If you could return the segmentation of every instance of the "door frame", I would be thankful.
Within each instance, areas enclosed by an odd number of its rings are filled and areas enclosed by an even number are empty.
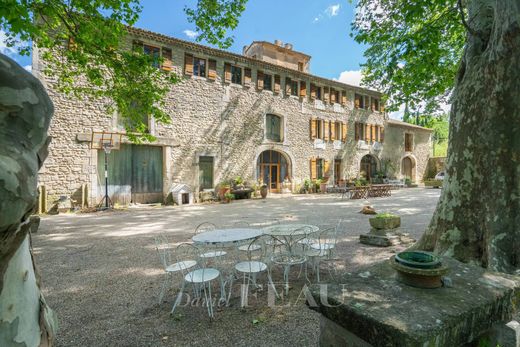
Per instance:
[[[263,179],[266,168],[267,168],[268,172],[268,176],[269,184],[267,185],[267,189],[271,192],[272,192],[276,193],[280,191],[280,164],[276,163],[264,163],[260,164],[260,175],[262,179]],[[275,184],[275,188],[272,188],[272,173],[271,169],[272,167],[276,167],[276,174],[277,178]]]

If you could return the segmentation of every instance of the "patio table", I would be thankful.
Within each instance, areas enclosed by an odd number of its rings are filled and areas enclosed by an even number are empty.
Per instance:
[[[192,241],[196,244],[207,245],[219,245],[225,247],[229,247],[234,246],[238,243],[242,243],[245,241],[251,241],[256,238],[262,235],[263,233],[261,229],[245,228],[226,228],[222,229],[216,229],[209,231],[204,232],[197,234],[192,237]]]

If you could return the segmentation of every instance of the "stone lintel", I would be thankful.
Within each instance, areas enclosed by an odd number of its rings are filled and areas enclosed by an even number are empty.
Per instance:
[[[339,276],[337,282],[327,286],[326,301],[320,293],[320,286],[312,286],[310,290],[317,303],[317,307],[310,307],[320,312],[326,318],[372,346],[457,346],[472,342],[480,336],[487,334],[498,324],[510,323],[520,298],[520,277],[510,275],[487,272],[482,268],[462,263],[450,258],[443,258],[441,262],[449,267],[448,277],[452,279],[453,287],[444,287],[436,289],[421,289],[408,286],[397,281],[394,270],[388,261],[375,264],[356,273]],[[333,340],[330,333],[331,329],[323,329],[322,345],[329,345]]]
[[[165,137],[156,136],[156,141],[151,143],[146,143],[146,145],[159,146],[170,146],[175,147],[180,146],[180,145],[179,141],[171,138]],[[92,133],[78,133],[76,136],[77,141],[80,142],[91,142],[92,140]],[[131,142],[124,135],[121,142],[124,143],[130,144]]]

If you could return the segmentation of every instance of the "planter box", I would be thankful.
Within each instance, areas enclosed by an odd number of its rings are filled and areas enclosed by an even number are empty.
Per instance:
[[[383,230],[384,229],[394,229],[400,226],[401,222],[399,215],[394,217],[390,217],[382,218],[373,217],[369,219],[370,225],[375,229]]]

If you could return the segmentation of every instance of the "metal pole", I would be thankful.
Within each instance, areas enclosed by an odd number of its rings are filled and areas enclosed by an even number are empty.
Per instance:
[[[109,200],[108,193],[108,158],[106,148],[104,152],[105,154],[105,158],[104,156],[105,162],[105,208],[108,209],[109,207],[109,203],[108,198]]]

